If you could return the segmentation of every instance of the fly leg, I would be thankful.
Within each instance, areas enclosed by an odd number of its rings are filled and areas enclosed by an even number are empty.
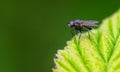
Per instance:
[[[88,28],[88,34],[90,40],[90,30]]]
[[[73,37],[74,36],[77,34],[78,30],[74,29],[71,29],[71,33]]]
[[[80,30],[79,28],[80,35],[79,36],[79,40],[82,34],[81,28]]]
[[[87,27],[88,35],[90,40],[90,33],[91,31],[89,30],[93,29],[91,27]]]

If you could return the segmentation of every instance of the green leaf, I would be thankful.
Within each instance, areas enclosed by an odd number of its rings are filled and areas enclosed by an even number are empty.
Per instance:
[[[63,49],[65,50],[58,50],[57,55],[56,53],[56,58],[54,58],[55,66],[55,68],[53,68],[53,72],[120,72],[120,10],[111,16],[103,20],[102,24],[101,25],[98,29],[94,30],[93,29],[89,39],[87,32],[81,35],[83,36],[79,39],[78,36],[74,36],[71,41],[69,41],[67,42],[67,46]]]

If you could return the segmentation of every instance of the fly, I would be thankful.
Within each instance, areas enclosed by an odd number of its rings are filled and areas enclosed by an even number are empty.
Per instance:
[[[92,28],[99,25],[95,25],[99,22],[95,20],[73,20],[75,21],[70,21],[68,24],[68,26],[72,29],[71,32],[73,36],[80,32],[80,34],[79,38],[80,38],[83,31],[87,31],[89,35],[90,38],[90,30],[94,29]]]

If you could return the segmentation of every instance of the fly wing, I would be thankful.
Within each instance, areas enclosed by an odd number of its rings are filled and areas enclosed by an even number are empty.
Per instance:
[[[95,24],[100,23],[98,21],[90,20],[87,21],[84,21],[83,24],[85,26],[99,26]]]

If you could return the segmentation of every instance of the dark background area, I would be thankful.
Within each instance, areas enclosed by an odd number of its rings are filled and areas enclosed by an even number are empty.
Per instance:
[[[28,0],[30,1],[24,0],[2,0],[4,1],[0,1],[0,49],[0,72],[52,72],[52,68],[54,67],[54,63],[53,59],[58,49],[63,49],[66,44],[66,41],[70,40],[72,38],[71,35],[70,30],[67,26],[67,23],[71,20],[78,19],[93,20],[97,20],[101,22],[102,20],[103,19],[112,14],[119,9],[120,5],[120,0]]]

